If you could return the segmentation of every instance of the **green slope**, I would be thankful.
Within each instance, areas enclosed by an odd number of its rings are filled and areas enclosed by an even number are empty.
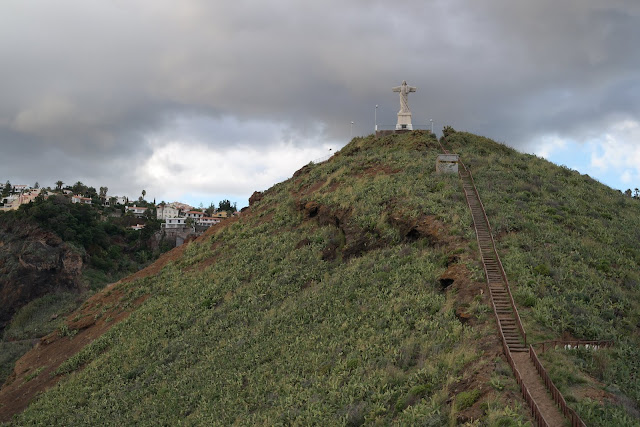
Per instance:
[[[471,219],[457,177],[435,175],[435,159],[440,150],[437,142],[420,132],[379,139],[358,137],[327,162],[302,168],[293,178],[270,188],[242,219],[219,232],[190,243],[182,258],[166,266],[160,274],[125,285],[151,296],[131,315],[58,369],[66,377],[19,416],[15,423],[76,424],[311,424],[413,424],[438,426],[480,417],[488,425],[516,425],[527,419],[509,370],[500,356],[494,320],[478,282],[482,280]],[[499,234],[497,241],[527,328],[535,339],[555,338],[567,332],[578,338],[614,338],[614,350],[545,353],[552,374],[579,413],[596,426],[614,419],[633,426],[633,410],[638,406],[638,332],[640,287],[638,283],[640,204],[576,173],[470,134],[454,133],[446,141],[472,168],[490,220]],[[584,396],[604,387],[612,403],[593,403]],[[468,272],[447,288],[440,279],[452,271]]]
[[[593,382],[626,408],[631,416],[640,417],[640,275],[640,200],[629,198],[587,176],[564,167],[559,167],[534,156],[520,153],[487,139],[466,133],[453,133],[447,137],[448,147],[463,154],[463,159],[470,164],[490,222],[497,237],[497,247],[509,279],[515,290],[514,297],[519,305],[525,326],[533,342],[565,337],[584,339],[610,339],[615,341],[614,349],[601,351],[573,350],[546,353],[544,359],[554,381],[569,401],[580,400],[575,406],[588,425],[599,425],[601,420],[624,422],[618,418],[624,411],[595,404],[579,392],[580,385]],[[633,424],[640,424],[637,417]]]

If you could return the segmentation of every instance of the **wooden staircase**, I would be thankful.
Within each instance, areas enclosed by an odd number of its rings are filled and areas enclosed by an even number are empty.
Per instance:
[[[518,384],[521,388],[524,397],[531,409],[531,413],[538,426],[565,426],[568,420],[556,404],[550,394],[531,357],[531,349],[527,344],[527,337],[514,301],[506,275],[498,254],[495,248],[495,244],[484,208],[470,173],[464,165],[460,162],[462,169],[459,174],[461,179],[466,199],[472,215],[477,239],[492,304],[506,357],[513,370]],[[571,425],[579,426],[584,425],[578,416],[577,420],[571,419]]]
[[[505,276],[504,271],[496,250],[490,227],[481,202],[469,172],[465,169],[460,172],[466,199],[471,211],[476,231],[477,240],[484,268],[492,303],[496,317],[498,321],[498,325],[507,347],[510,352],[528,352],[526,337]]]

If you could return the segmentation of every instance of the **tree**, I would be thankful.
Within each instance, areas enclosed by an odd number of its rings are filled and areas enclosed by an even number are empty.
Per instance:
[[[216,211],[215,204],[214,202],[211,202],[209,207],[207,208],[206,208],[205,212],[207,216],[212,216],[215,211]]]
[[[143,201],[146,195],[146,190],[143,189],[142,192],[142,199]]]
[[[57,191],[61,191],[62,189],[62,185],[63,187],[64,182],[60,180],[58,180],[57,182],[56,180],[55,186],[56,184],[56,189]]]
[[[87,188],[81,181],[77,181],[72,187],[72,190],[74,194],[83,194],[86,192]]]
[[[39,182],[36,181],[33,187],[35,189],[39,189],[40,187]]]
[[[2,193],[2,197],[6,197],[10,195],[12,188],[12,186],[9,180],[7,180],[5,185],[3,188]]]
[[[628,197],[632,197],[632,193],[631,189],[627,189],[624,193],[624,195]]]
[[[444,126],[443,131],[443,136],[446,137],[449,135],[456,133],[455,129],[451,126],[447,125],[448,126]]]
[[[224,210],[230,213],[236,212],[237,211],[236,204],[231,205],[231,202],[227,199],[226,199],[219,202],[218,209],[220,211]]]
[[[634,198],[639,199],[640,199],[640,190],[637,188],[635,188],[634,191]]]
[[[98,199],[98,193],[94,187],[87,187],[85,191],[85,197],[94,198]]]
[[[187,219],[186,217],[185,224],[186,226],[192,228],[195,226],[196,222],[194,218],[192,217],[188,217]]]
[[[99,197],[102,199],[106,199],[107,194],[108,190],[108,187],[104,186],[106,187],[100,187],[99,192]]]

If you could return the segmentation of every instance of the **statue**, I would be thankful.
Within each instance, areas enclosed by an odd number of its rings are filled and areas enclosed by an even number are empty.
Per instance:
[[[406,81],[403,81],[401,86],[396,87],[392,88],[393,92],[399,92],[400,102],[400,110],[398,113],[398,121],[396,126],[396,130],[405,129],[412,130],[411,117],[411,113],[408,104],[408,94],[412,92],[416,92],[417,87],[412,87],[407,85]]]

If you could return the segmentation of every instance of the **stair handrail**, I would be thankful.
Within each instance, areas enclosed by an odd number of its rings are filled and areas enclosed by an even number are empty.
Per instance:
[[[529,345],[529,356],[533,363],[539,375],[541,376],[546,387],[552,395],[553,399],[565,416],[569,419],[572,427],[586,427],[586,425],[577,413],[571,408],[567,404],[562,394],[555,385],[544,367],[540,361],[532,345]]]

